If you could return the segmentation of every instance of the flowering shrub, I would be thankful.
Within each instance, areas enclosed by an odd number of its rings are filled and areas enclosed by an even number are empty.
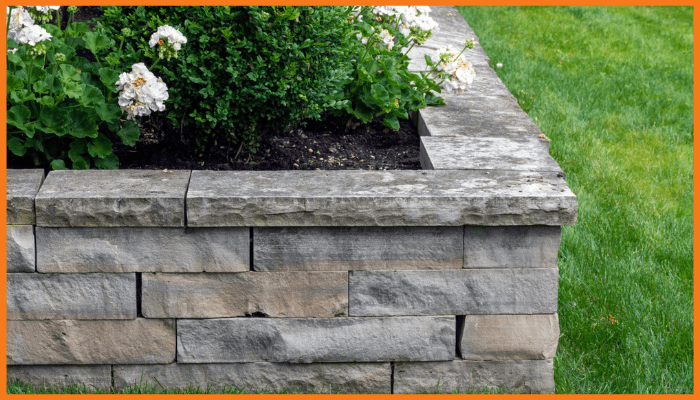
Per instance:
[[[144,63],[133,64],[131,73],[118,74],[122,67],[121,52],[124,39],[131,34],[128,30],[122,31],[120,49],[115,51],[114,41],[102,31],[89,31],[87,24],[68,21],[65,31],[61,29],[57,7],[49,6],[8,7],[8,43],[7,100],[8,148],[15,156],[32,158],[35,164],[59,169],[118,168],[119,161],[112,150],[112,141],[118,140],[127,145],[134,146],[141,132],[134,122],[124,121],[156,111],[164,111],[168,94],[165,83],[148,71]],[[87,49],[96,56],[94,63],[76,55],[76,50]],[[168,43],[183,43],[181,35],[177,37],[171,27],[166,36]],[[102,49],[112,52],[107,58],[96,57]],[[176,55],[174,44],[166,48],[165,54]],[[76,11],[76,7],[68,7],[71,17]],[[56,24],[49,24],[55,15]]]

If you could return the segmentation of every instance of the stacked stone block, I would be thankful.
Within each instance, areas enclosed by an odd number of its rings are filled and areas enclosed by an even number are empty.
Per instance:
[[[445,96],[448,107],[424,109],[414,116],[422,136],[421,161],[425,171],[278,171],[274,172],[158,171],[52,171],[43,183],[43,171],[8,171],[8,273],[8,287],[7,378],[51,386],[78,383],[104,388],[157,382],[165,387],[244,387],[251,392],[290,389],[326,392],[409,393],[439,389],[444,392],[486,388],[539,393],[554,392],[553,363],[559,336],[557,255],[562,225],[574,224],[578,204],[557,164],[548,154],[548,143],[488,66],[488,58],[478,45],[467,54],[479,74],[472,89],[462,98]],[[441,27],[427,43],[414,49],[414,59],[436,47],[475,36],[453,7],[433,8]]]

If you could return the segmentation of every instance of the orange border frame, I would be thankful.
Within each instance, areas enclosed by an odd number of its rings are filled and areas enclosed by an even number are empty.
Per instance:
[[[458,0],[453,3],[442,1],[388,0],[366,1],[306,0],[301,1],[281,0],[233,1],[209,0],[200,5],[311,5],[319,6],[334,5],[427,5],[435,6],[450,5],[528,6],[691,6],[695,7],[700,0],[673,0],[670,4],[661,0],[496,0],[492,1],[478,0],[474,3]],[[312,396],[317,399],[331,399],[340,396],[367,399],[387,398],[387,396],[399,396],[403,399],[423,399],[427,396],[444,398],[455,395],[443,394],[439,395],[296,395],[300,396]],[[0,328],[2,332],[0,343],[0,354],[6,354],[6,295],[0,299]],[[6,183],[7,157],[5,151],[0,151],[0,192],[6,193]],[[141,5],[192,5],[192,1],[162,0],[136,1]],[[6,229],[1,229],[0,234],[0,246],[3,250],[0,262],[2,272],[6,270]],[[7,397],[6,372],[6,363],[0,363],[0,396]],[[579,396],[602,398],[606,397],[625,398],[639,395],[556,395],[548,395],[552,398]],[[100,5],[112,5],[117,6],[134,5],[134,1],[126,1],[102,0]],[[693,94],[694,105],[700,97],[697,73],[694,69]],[[693,253],[699,249],[700,242],[698,226],[694,224]],[[0,203],[0,220],[6,225],[6,197]],[[224,396],[222,395],[148,395],[159,397],[185,397],[189,399],[193,397]],[[238,396],[270,399],[289,395],[257,395],[251,394]],[[68,3],[79,6],[95,5],[96,1],[75,0]],[[0,128],[0,143],[6,143],[6,123],[1,123]],[[0,93],[6,98],[6,79],[1,79],[0,84]],[[694,378],[693,389],[698,383],[700,375],[694,363]],[[698,46],[693,44],[693,61],[699,61]],[[0,41],[0,54],[6,53],[6,41],[4,37]],[[0,291],[6,294],[6,277],[0,280]],[[0,57],[0,67],[6,74],[6,57]],[[694,336],[694,362],[700,348]],[[696,151],[697,148],[694,141],[694,167],[700,159]],[[3,0],[2,6],[17,5],[23,3]],[[487,396],[496,399],[512,395],[471,395],[475,396]],[[694,202],[693,206],[694,216],[700,211],[700,205]],[[3,121],[6,120],[6,108],[1,108],[0,113]],[[44,398],[52,395],[23,395],[32,398]],[[694,122],[698,120],[699,110],[694,106]],[[694,317],[700,308],[694,300]],[[698,322],[694,318],[694,334],[698,331]],[[693,178],[694,188],[699,181],[695,172]],[[696,300],[698,289],[694,283],[693,296]],[[114,395],[89,395],[93,397],[107,398]],[[693,259],[694,271],[698,271],[698,261]],[[673,397],[685,397],[694,395],[659,395]],[[694,34],[700,30],[694,20]],[[2,27],[7,24],[6,15],[2,19]],[[543,395],[520,395],[524,396],[545,396]],[[124,396],[142,396],[140,395],[120,395]]]

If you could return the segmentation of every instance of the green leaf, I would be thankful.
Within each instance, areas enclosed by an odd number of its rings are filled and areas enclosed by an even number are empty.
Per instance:
[[[445,105],[445,102],[443,98],[435,95],[434,94],[430,92],[426,94],[425,98],[426,104],[431,105]]]
[[[90,164],[89,160],[88,160],[83,157],[78,157],[74,160],[72,160],[73,162],[73,169],[76,170],[85,170],[90,169]]]
[[[408,114],[407,110],[403,107],[398,107],[400,108],[394,109],[391,111],[391,115],[392,114],[399,118],[406,119],[408,119]]]
[[[107,88],[113,92],[117,92],[117,88],[115,84],[119,78],[119,73],[111,68],[100,68],[98,73],[100,80]]]
[[[98,157],[102,159],[113,153],[112,152],[112,144],[108,138],[102,134],[98,134],[98,136],[92,139],[91,143],[88,143],[87,146],[88,153],[93,157]]]
[[[82,89],[81,85],[75,82],[66,82],[68,83],[64,83],[63,89],[65,94],[69,97],[71,98],[78,99],[81,97],[83,88]]]
[[[385,88],[380,84],[372,84],[370,92],[370,98],[377,103],[381,105],[388,106],[391,100],[389,94]]]
[[[372,109],[366,106],[360,102],[358,102],[352,114],[359,119],[364,123],[368,123],[374,118],[374,114]]]
[[[67,110],[57,107],[50,106],[42,109],[40,113],[40,119],[41,125],[39,129],[47,133],[55,134],[58,136],[64,136],[67,132],[67,125],[69,121],[69,118]]]
[[[107,36],[101,33],[97,32],[88,32],[83,37],[86,43],[86,47],[96,54],[101,50],[110,47],[110,41]]]
[[[399,122],[396,116],[392,113],[388,114],[387,113],[383,119],[382,124],[394,130],[399,130],[400,127]]]
[[[56,159],[51,162],[51,167],[52,165],[53,170],[67,170],[69,169],[65,166],[65,162],[64,161],[60,159]]]
[[[81,77],[79,72],[71,65],[65,64],[61,64],[59,68],[58,74],[60,81],[64,83],[72,81],[80,81]]]
[[[24,143],[20,139],[16,137],[13,137],[7,141],[8,149],[15,155],[20,157],[25,155],[27,149],[24,145]]]
[[[7,40],[6,45],[7,43],[7,48],[10,49],[16,48],[18,47],[18,43],[15,40],[8,37]]]
[[[73,37],[81,37],[87,33],[89,32],[89,27],[87,24],[80,22],[76,23],[74,22],[70,24],[65,31],[66,34]]]
[[[17,103],[23,103],[28,101],[35,100],[36,98],[33,92],[30,91],[25,89],[21,89],[13,92],[10,95],[12,102]]]
[[[54,98],[50,96],[44,96],[37,100],[40,105],[47,106],[53,106],[55,102]]]
[[[13,91],[22,89],[24,87],[23,82],[20,78],[14,75],[8,75],[7,78],[7,85],[6,89],[8,93]]]
[[[91,85],[81,84],[82,93],[79,100],[80,104],[86,107],[92,107],[100,104],[104,104],[105,99],[102,93],[99,89]]]
[[[71,109],[68,114],[70,121],[67,128],[69,134],[77,138],[89,137],[93,138],[99,135],[97,131],[98,127],[92,116],[91,110],[82,107]]]
[[[138,140],[140,135],[140,131],[134,122],[130,121],[126,121],[119,132],[117,134],[121,139],[123,144],[130,146],[134,146]]]
[[[430,56],[428,55],[424,55],[424,56],[427,66],[434,66],[434,64]]]
[[[100,169],[118,169],[119,165],[119,161],[117,157],[113,152],[103,159],[95,159],[94,162],[96,167]]]
[[[119,65],[119,58],[117,54],[113,52],[108,54],[105,58],[105,62],[112,67],[115,67]]]
[[[121,109],[117,106],[113,104],[109,103],[103,103],[95,107],[95,110],[97,114],[101,119],[109,124],[114,124],[118,122],[121,115]]]
[[[14,53],[7,53],[8,60],[12,63],[21,67],[24,67],[25,65],[21,57]]]
[[[7,115],[6,117],[7,123],[18,128],[24,125],[31,117],[31,112],[29,108],[23,105],[15,105],[7,111]]]
[[[34,83],[32,87],[34,91],[35,92],[39,94],[46,93],[48,93],[49,86],[46,82],[42,81],[36,81],[38,82]]]
[[[358,72],[358,78],[362,81],[373,83],[374,81],[373,77],[372,75],[368,73],[364,66],[359,66],[357,70]]]

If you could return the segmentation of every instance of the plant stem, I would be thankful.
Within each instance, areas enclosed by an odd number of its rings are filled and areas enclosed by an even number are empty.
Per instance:
[[[56,12],[57,25],[60,31],[61,27],[60,12],[60,7]]]
[[[7,18],[7,25],[6,34],[9,34],[9,29],[11,20],[12,12],[12,10],[16,7],[12,6],[9,6],[9,9]]]
[[[55,76],[58,65],[58,63],[55,63],[53,72],[52,73],[52,77],[50,91],[49,96],[52,96],[53,91],[54,83]]]

